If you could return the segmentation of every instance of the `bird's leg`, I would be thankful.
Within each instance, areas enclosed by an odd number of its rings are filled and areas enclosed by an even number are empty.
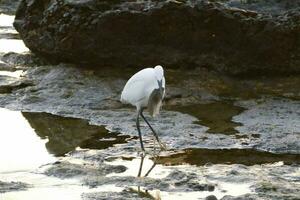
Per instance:
[[[154,168],[156,166],[156,162],[155,161],[149,170],[148,170],[144,176],[145,177],[147,177]]]
[[[156,166],[157,162],[157,161],[159,157],[158,155],[154,156],[153,163],[153,164],[149,170],[148,170],[144,176],[147,177],[154,168]]]
[[[160,141],[157,134],[148,121],[147,121],[142,112],[144,110],[141,110],[140,114],[141,116],[147,124],[151,130],[155,137],[161,149],[165,150],[166,148],[166,146],[160,142]]]
[[[140,177],[141,175],[143,164],[145,156],[146,155],[141,154],[141,160],[139,169],[138,174],[137,176]]]
[[[142,139],[141,130],[140,129],[139,116],[141,112],[142,111],[138,111],[136,122],[136,124],[139,136],[141,147],[142,151],[144,152],[145,151]]]

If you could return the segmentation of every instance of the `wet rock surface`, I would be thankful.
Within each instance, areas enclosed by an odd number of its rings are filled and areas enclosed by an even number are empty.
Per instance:
[[[88,151],[76,151],[71,157],[78,159],[80,156],[89,155],[89,159],[83,159],[85,162],[84,168],[78,166],[76,175],[83,175],[82,179],[83,183],[93,188],[100,188],[106,185],[112,185],[118,188],[119,192],[91,192],[82,194],[82,199],[101,199],[108,195],[113,199],[122,197],[129,198],[153,199],[158,198],[172,198],[171,194],[175,195],[174,198],[184,195],[191,195],[190,199],[198,199],[213,198],[212,195],[217,199],[279,199],[283,197],[286,199],[296,199],[300,193],[299,186],[299,165],[285,165],[281,162],[260,165],[256,164],[248,166],[237,164],[208,164],[199,166],[179,165],[169,166],[168,162],[157,163],[148,177],[136,178],[137,171],[129,169],[132,168],[138,169],[137,162],[140,158],[130,155],[132,160],[119,159],[115,160],[108,160],[104,163],[112,167],[111,171],[106,171],[106,175],[98,174],[96,177],[94,170],[102,170],[101,163],[100,167],[95,165],[96,162],[89,162],[93,156],[95,160],[103,156],[102,152]],[[108,175],[115,170],[112,166],[118,166],[118,162],[128,167],[126,171],[118,171],[112,175]],[[62,168],[60,166],[52,165],[50,170]],[[90,166],[93,173],[84,173]],[[106,153],[114,154],[114,152],[107,148]],[[71,167],[73,164],[64,163],[63,165]],[[69,173],[62,173],[63,179]],[[142,167],[151,168],[147,164]],[[156,174],[160,174],[158,179]]]
[[[167,145],[169,149],[158,157],[153,149],[153,138],[144,123],[142,129],[147,152],[150,156],[147,162],[155,162],[156,165],[148,177],[136,178],[138,168],[131,170],[132,165],[138,167],[140,158],[136,155],[139,145],[135,127],[135,110],[119,103],[119,95],[123,85],[132,72],[132,69],[119,71],[106,68],[102,71],[83,69],[70,65],[38,65],[26,64],[26,57],[7,54],[3,62],[7,65],[13,67],[15,63],[22,62],[23,74],[14,78],[20,82],[31,82],[26,87],[16,88],[0,95],[0,106],[23,111],[23,115],[40,138],[48,138],[46,145],[48,151],[57,155],[65,155],[56,162],[48,164],[42,172],[46,177],[55,177],[65,180],[76,178],[83,185],[96,190],[95,192],[82,192],[81,199],[101,199],[108,195],[116,199],[120,197],[145,199],[159,196],[169,198],[169,193],[176,195],[194,195],[191,199],[207,197],[213,195],[218,199],[259,199],[263,198],[270,199],[278,198],[295,199],[299,194],[299,137],[299,93],[297,87],[290,88],[290,84],[297,82],[297,78],[273,78],[276,84],[283,83],[280,91],[270,87],[272,80],[244,80],[237,86],[234,85],[241,80],[231,80],[200,70],[203,78],[200,82],[197,70],[186,74],[176,82],[178,72],[172,69],[165,72],[169,75],[169,89],[163,111],[159,117],[151,120],[160,137]],[[119,189],[115,191],[97,191],[98,188],[113,185]],[[255,85],[247,94],[238,94],[244,86],[249,87]],[[246,183],[242,189],[233,184],[237,183]],[[212,82],[204,82],[206,74]],[[242,193],[233,192],[235,187]],[[223,112],[220,118],[217,112]],[[289,92],[289,99],[284,93]]]
[[[20,2],[20,0],[1,0],[0,5],[0,14],[2,13],[7,14],[14,15],[17,8]]]
[[[0,181],[0,193],[10,192],[13,191],[17,191],[26,190],[31,187],[29,184],[20,182],[4,182]],[[0,196],[1,198],[1,193]]]
[[[164,110],[159,118],[151,119],[151,122],[159,131],[160,136],[167,144],[171,149],[194,148],[229,148],[236,147],[251,148],[270,151],[280,153],[299,153],[299,145],[297,142],[299,135],[299,102],[291,100],[267,98],[249,101],[237,101],[236,103],[246,107],[248,110],[241,113],[232,114],[226,111],[230,115],[225,117],[219,126],[223,128],[212,133],[206,126],[211,126],[210,122],[205,126],[195,123],[199,120],[205,122],[205,118],[201,117],[197,119],[195,113],[202,113],[203,109],[194,107],[193,113],[188,113],[196,117],[169,110]],[[125,84],[125,79],[114,79],[111,77],[99,77],[93,74],[88,71],[79,69],[69,65],[65,65],[61,64],[56,66],[42,66],[29,68],[23,78],[25,81],[34,84],[14,90],[6,95],[0,96],[0,104],[8,108],[33,112],[46,112],[67,117],[71,117],[87,119],[94,125],[103,125],[109,130],[113,132],[119,132],[127,135],[136,136],[135,123],[134,124],[135,113],[134,109],[124,108],[119,101],[119,95],[123,85]],[[207,111],[205,112],[210,121],[220,120],[215,111],[215,104],[205,104]],[[228,134],[224,124],[228,123],[233,126],[230,130],[235,130],[235,134]],[[150,136],[147,127],[142,127],[146,139]],[[222,110],[226,110],[228,105],[224,103],[216,109]],[[286,132],[285,137],[282,137],[282,130]],[[278,117],[277,119],[272,112],[276,113]],[[234,116],[232,123],[230,118]],[[234,121],[240,123],[234,125]]]
[[[236,128],[242,134],[259,134],[260,136],[259,140],[265,140],[266,137],[270,138],[271,137],[275,140],[271,143],[266,144],[260,143],[255,144],[260,148],[264,149],[268,151],[276,151],[275,149],[282,151],[289,149],[288,151],[292,153],[299,153],[300,145],[299,139],[300,115],[300,101],[291,101],[287,99],[273,99],[265,101],[264,99],[260,100],[262,101],[254,103],[252,100],[251,102],[255,104],[248,103],[247,107],[248,107],[247,111],[246,111],[232,119],[245,125]],[[288,116],[291,117],[288,121],[284,121]],[[286,141],[294,141],[291,143]],[[287,106],[286,102],[288,102],[289,105]],[[245,102],[239,102],[242,104]],[[258,115],[260,116],[258,121]]]
[[[93,193],[84,194],[82,195],[82,199],[87,200],[107,200],[105,199],[113,200],[122,199],[126,200],[135,199],[154,199],[154,197],[150,194],[146,192],[140,192],[136,190],[130,189],[117,193],[115,192]]]
[[[29,1],[23,0],[18,8],[14,25],[27,46],[34,52],[53,61],[64,61],[80,64],[85,68],[87,64],[97,68],[105,66],[121,67],[125,68],[135,66],[152,66],[158,63],[172,68],[185,67],[192,68],[199,67],[231,74],[259,73],[266,74],[299,72],[300,55],[299,42],[300,33],[299,15],[299,0],[288,2],[284,0],[240,1],[236,0],[226,1],[205,1],[201,0],[185,1],[84,1],[57,1],[41,0]]]
[[[103,164],[100,163],[95,167],[92,168],[88,166],[87,165],[83,167],[82,165],[78,164],[74,164],[66,162],[59,162],[54,164],[54,166],[49,169],[45,170],[45,174],[49,176],[53,176],[61,178],[69,178],[85,176],[91,177],[95,176],[96,177],[107,175],[111,173],[120,173],[126,171],[126,167],[121,165],[117,166],[106,165],[102,163]]]

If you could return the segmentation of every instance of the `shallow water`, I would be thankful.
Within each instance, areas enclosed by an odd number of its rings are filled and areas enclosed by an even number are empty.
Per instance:
[[[2,123],[0,139],[0,155],[1,161],[0,172],[0,180],[5,182],[16,181],[30,183],[31,187],[27,191],[9,192],[0,195],[4,199],[37,199],[41,198],[46,199],[62,198],[67,199],[79,199],[82,193],[109,191],[115,192],[123,189],[107,185],[91,189],[80,184],[79,179],[60,179],[43,175],[43,171],[49,164],[54,163],[59,160],[59,156],[63,155],[77,148],[83,149],[105,149],[119,143],[124,143],[130,136],[118,136],[118,134],[111,134],[102,127],[93,126],[88,124],[87,121],[71,118],[65,118],[44,113],[29,113],[9,110],[0,108],[0,119]],[[177,160],[171,164],[179,165],[183,168],[182,164],[196,164],[187,162],[178,162],[178,160],[187,158],[189,155],[188,150],[187,153],[177,154],[176,157],[162,157],[155,161],[157,164],[151,173],[149,173],[149,177],[159,179],[167,176],[173,169],[169,169],[163,165],[169,165],[171,160]],[[140,165],[140,158],[131,159],[120,159],[106,162],[111,165],[124,165],[128,169],[123,173],[111,173],[106,177],[136,176]],[[170,199],[174,198],[178,199],[187,197],[185,193],[179,192],[170,193],[157,190],[148,191],[148,193],[155,196],[158,192],[163,199]],[[234,195],[243,194],[242,185],[237,191],[227,190],[230,192],[223,193],[219,190],[213,192],[214,195],[221,197],[227,194]],[[191,198],[205,197],[213,193],[208,191],[201,192],[189,192],[187,195]],[[147,173],[153,164],[153,160],[148,157],[144,161],[142,175]],[[250,190],[247,184],[243,190],[249,192]],[[203,163],[213,161],[209,159],[205,161],[201,159]],[[50,194],[43,198],[45,192]],[[229,184],[223,187],[231,188]],[[131,193],[135,191],[133,186]],[[142,195],[141,190],[139,195]]]
[[[60,117],[45,113],[35,113],[23,112],[22,114],[29,123],[39,137],[43,139],[47,138],[46,147],[49,153],[53,154],[57,156],[62,156],[78,147],[82,148],[97,149],[103,149],[111,147],[115,144],[125,143],[129,136],[123,135],[119,136],[119,134],[117,133],[108,132],[104,127],[89,125],[87,121],[79,119],[71,118]]]
[[[13,52],[20,53],[28,52],[29,50],[24,44],[22,40],[19,39],[16,33],[16,32],[12,26],[13,20],[14,20],[14,16],[7,15],[3,14],[0,14],[0,52],[3,53]]]
[[[73,200],[80,199],[83,192],[85,195],[104,192],[121,192],[125,188],[118,186],[118,182],[105,184],[91,189],[87,186],[83,186],[79,178],[58,178],[46,175],[43,173],[45,169],[56,166],[50,163],[63,162],[65,161],[82,165],[85,161],[70,158],[68,153],[77,149],[88,152],[113,147],[115,145],[130,141],[132,139],[128,136],[120,136],[117,134],[111,134],[102,127],[90,125],[84,120],[72,118],[66,118],[44,113],[30,113],[26,112],[12,111],[5,109],[0,109],[0,118],[3,123],[1,130],[0,141],[1,163],[6,163],[1,165],[0,170],[0,180],[5,182],[16,181],[28,183],[31,185],[27,191],[7,192],[0,195],[4,199],[37,199],[42,198],[45,192],[50,193],[45,199],[61,198]],[[180,152],[166,152],[157,157],[151,154],[144,159],[141,174],[143,177],[150,170],[148,177],[155,179],[165,179],[175,170],[179,170],[197,172],[199,169],[200,177],[212,173],[219,168],[222,174],[222,168],[217,165],[228,165],[229,169],[241,164],[252,168],[256,165],[277,163],[282,161],[286,164],[300,164],[300,157],[296,154],[274,154],[266,152],[259,152],[254,150],[238,149],[218,150],[210,149],[188,149]],[[173,199],[191,199],[204,198],[210,195],[220,198],[226,195],[237,196],[252,193],[251,187],[251,183],[247,182],[240,184],[230,181],[221,180],[213,183],[219,186],[211,191],[164,191],[159,188],[155,189],[149,189],[136,186],[126,187],[130,196],[136,194],[141,197],[147,196],[152,198]],[[120,177],[137,177],[141,163],[141,159],[134,154],[124,153],[123,157],[107,157],[105,163],[109,165],[116,166],[122,165],[126,167],[126,171],[119,173],[109,172],[105,177],[109,178]],[[205,170],[212,171],[206,173]],[[202,168],[194,167],[198,166]]]
[[[0,111],[1,131],[0,148],[0,155],[1,159],[0,172],[5,173],[15,171],[21,171],[35,169],[41,165],[50,162],[52,162],[56,159],[48,153],[45,147],[45,143],[47,142],[47,139],[42,140],[36,135],[34,130],[29,124],[27,120],[22,116],[21,112],[15,111],[10,111],[6,109],[1,108]]]
[[[245,109],[241,107],[233,105],[233,103],[229,101],[219,101],[217,102],[186,106],[175,106],[167,107],[167,109],[173,110],[189,114],[199,119],[197,123],[206,126],[210,128],[205,132],[209,133],[232,134],[238,133],[238,131],[234,128],[242,124],[232,121],[232,117],[242,113]]]
[[[172,154],[167,156],[162,156],[158,158],[157,162],[166,165],[175,165],[186,164],[195,165],[199,166],[208,164],[242,164],[248,166],[271,163],[282,162],[289,165],[294,164],[300,164],[300,154],[278,154],[266,152],[259,151],[250,149],[188,149],[181,152]]]

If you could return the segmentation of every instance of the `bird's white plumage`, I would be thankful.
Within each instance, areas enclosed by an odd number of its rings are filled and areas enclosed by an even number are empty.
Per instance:
[[[127,82],[122,92],[121,97],[121,102],[131,104],[137,107],[138,110],[142,108],[147,107],[150,95],[154,89],[158,89],[159,88],[158,81],[162,81],[162,86],[165,90],[165,81],[163,68],[161,66],[157,66],[154,68],[146,68],[138,72],[131,77]]]

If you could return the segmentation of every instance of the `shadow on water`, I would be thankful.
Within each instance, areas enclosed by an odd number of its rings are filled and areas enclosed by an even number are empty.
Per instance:
[[[168,110],[172,110],[177,111],[191,115],[199,119],[199,122],[195,122],[210,128],[206,132],[211,133],[234,134],[239,132],[234,128],[243,124],[237,123],[232,121],[232,117],[239,114],[245,110],[245,109],[241,107],[235,106],[230,102],[221,101],[219,102],[215,102],[206,104],[202,104],[183,106],[173,106],[167,107]]]
[[[73,150],[77,147],[88,149],[104,149],[112,146],[116,144],[126,143],[126,139],[130,136],[123,135],[119,135],[119,133],[113,133],[109,132],[103,127],[91,125],[85,120],[73,118],[62,117],[49,114],[45,113],[36,113],[22,112],[23,116],[27,119],[32,128],[35,129],[36,134],[43,139],[48,139],[46,146],[48,152],[57,156],[61,156]]]
[[[300,154],[277,154],[268,152],[264,152],[251,149],[186,149],[185,151],[165,156],[161,156],[156,160],[157,164],[170,165],[190,164],[199,166],[207,164],[241,164],[249,166],[259,164],[264,164],[277,162],[282,161],[286,164],[300,164]]]

